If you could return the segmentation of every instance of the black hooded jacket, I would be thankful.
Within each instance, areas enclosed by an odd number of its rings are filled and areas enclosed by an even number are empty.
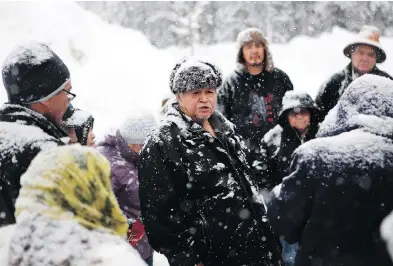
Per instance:
[[[314,138],[318,130],[318,113],[319,111],[311,97],[307,94],[293,91],[288,91],[283,98],[283,105],[280,112],[278,125],[265,134],[265,135],[261,142],[261,157],[254,162],[254,167],[261,172],[258,176],[264,178],[261,180],[257,180],[260,182],[260,186],[270,190],[281,182],[283,177],[285,177],[288,173],[292,155],[296,148],[305,142]],[[298,107],[307,108],[310,113],[310,124],[307,132],[303,139],[301,138],[296,130],[290,126],[288,119],[288,115],[291,110]]]

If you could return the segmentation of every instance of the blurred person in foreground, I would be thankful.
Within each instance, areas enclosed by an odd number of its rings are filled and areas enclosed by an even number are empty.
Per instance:
[[[2,245],[8,252],[1,251],[0,258],[6,259],[0,263],[5,266],[49,265],[58,266],[67,265],[71,266],[88,265],[107,266],[122,265],[146,265],[139,255],[125,240],[128,224],[119,207],[112,191],[110,179],[110,166],[108,161],[94,149],[77,144],[44,151],[37,155],[26,172],[22,177],[20,194],[16,202],[16,224],[8,226],[4,230],[13,230],[13,234],[8,232],[9,243]],[[4,231],[0,230],[0,235]]]

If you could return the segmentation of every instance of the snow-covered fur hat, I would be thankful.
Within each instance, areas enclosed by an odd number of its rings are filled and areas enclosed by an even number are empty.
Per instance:
[[[352,53],[358,45],[362,44],[369,45],[376,49],[376,61],[377,63],[381,63],[385,61],[386,59],[386,54],[382,47],[381,46],[379,40],[380,35],[380,31],[377,27],[373,26],[366,25],[364,26],[363,26],[355,40],[354,40],[345,47],[343,51],[345,56],[349,57],[350,59]]]
[[[63,89],[70,78],[69,70],[62,60],[45,44],[33,42],[16,47],[8,56],[5,60],[2,67],[2,76],[4,85],[8,95],[8,99],[10,103],[25,104],[48,99]]]
[[[156,120],[152,113],[146,110],[138,110],[132,113],[134,114],[128,116],[123,122],[120,127],[118,132],[127,144],[143,144],[150,133],[156,128],[157,124]]]
[[[247,28],[239,33],[236,40],[237,50],[238,51],[237,56],[237,63],[244,65],[246,63],[244,58],[242,49],[245,44],[252,41],[259,42],[263,43],[264,49],[264,69],[269,72],[273,71],[274,67],[273,58],[270,50],[268,41],[264,36],[262,32],[262,31],[257,28]]]
[[[189,91],[198,90],[204,88],[219,88],[222,83],[222,74],[219,68],[212,63],[200,59],[194,58],[185,58],[175,65],[170,75],[170,88],[173,94],[177,94]]]

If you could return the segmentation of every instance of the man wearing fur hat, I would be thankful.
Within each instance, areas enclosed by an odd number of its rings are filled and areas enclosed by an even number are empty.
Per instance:
[[[392,79],[390,75],[383,71],[377,68],[376,64],[384,62],[386,59],[386,54],[379,42],[380,33],[379,29],[373,26],[364,25],[357,37],[357,38],[346,46],[343,51],[345,56],[351,59],[351,61],[345,69],[335,74],[326,82],[322,85],[316,98],[316,102],[321,111],[321,120],[323,120],[329,111],[334,107],[345,90],[353,80],[365,74],[372,74],[385,77]]]
[[[192,266],[199,265],[209,266],[246,265],[283,265],[277,242],[266,217],[265,208],[255,186],[255,181],[246,160],[246,147],[232,124],[220,112],[216,111],[217,91],[221,84],[221,73],[216,66],[206,61],[195,59],[188,59],[176,64],[171,74],[170,85],[172,92],[176,95],[177,101],[169,106],[165,118],[148,139],[141,153],[139,169],[140,197],[143,220],[149,241],[155,250],[165,254],[170,265]]]
[[[259,148],[260,142],[266,132],[273,128],[277,124],[278,114],[281,107],[283,97],[286,91],[293,90],[293,86],[287,74],[274,66],[272,57],[267,40],[259,29],[253,28],[248,28],[238,34],[237,39],[238,52],[237,57],[238,67],[228,76],[218,94],[218,101],[219,109],[227,119],[236,125],[240,133],[244,138],[248,147],[251,151],[249,161],[252,162],[259,157]]]
[[[30,43],[15,48],[6,59],[2,68],[2,78],[8,97],[8,103],[4,104],[0,109],[0,225],[15,223],[14,210],[14,204],[20,190],[20,177],[27,169],[33,159],[40,151],[65,144],[68,140],[66,133],[61,129],[62,119],[70,101],[76,96],[70,92],[71,88],[70,74],[66,65],[47,45],[40,43]]]

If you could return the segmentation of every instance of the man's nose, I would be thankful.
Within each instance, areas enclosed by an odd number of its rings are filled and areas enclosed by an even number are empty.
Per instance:
[[[203,93],[202,92],[200,99],[201,102],[207,102],[208,99],[207,94]]]

